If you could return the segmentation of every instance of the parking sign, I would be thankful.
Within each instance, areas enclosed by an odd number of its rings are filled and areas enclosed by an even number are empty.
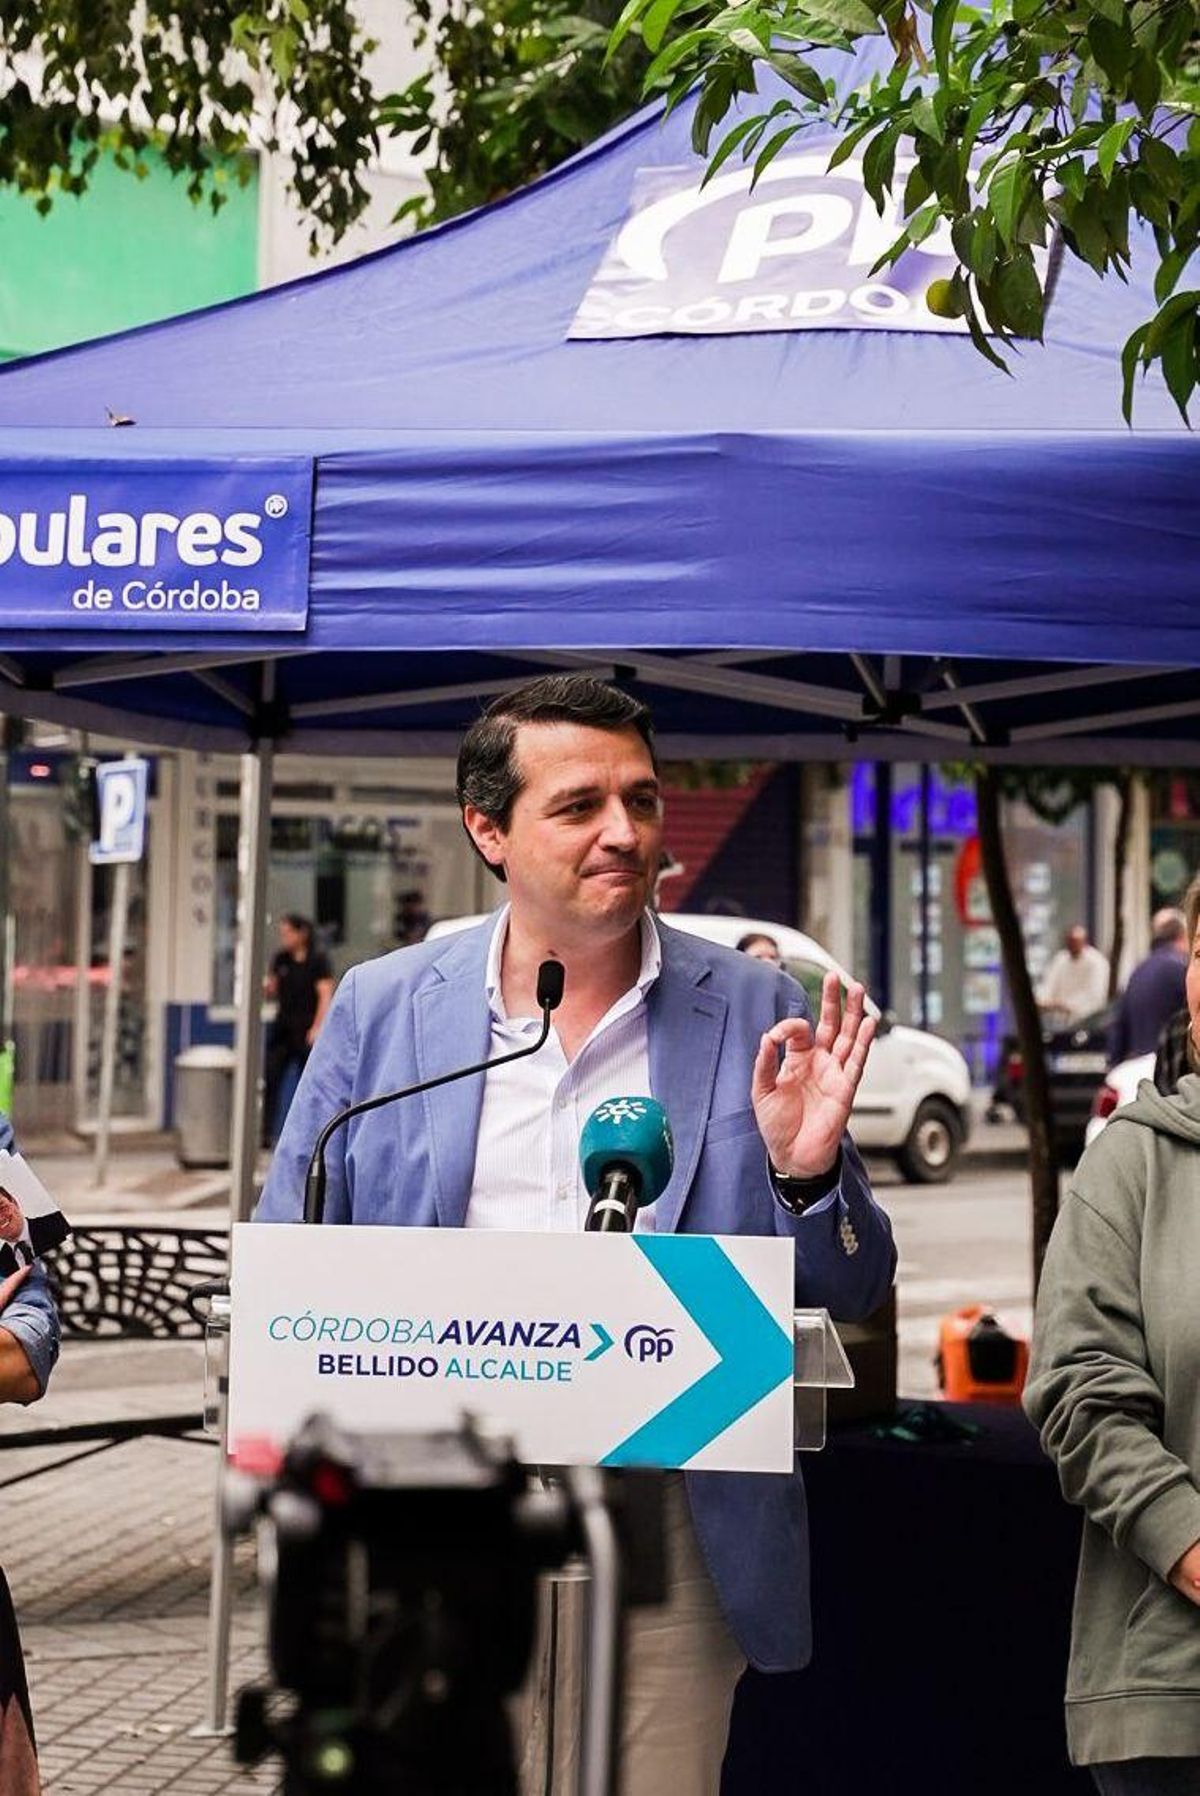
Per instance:
[[[99,836],[89,847],[89,862],[97,865],[139,861],[143,856],[149,764],[145,759],[129,757],[124,760],[100,765],[96,773],[99,803]]]

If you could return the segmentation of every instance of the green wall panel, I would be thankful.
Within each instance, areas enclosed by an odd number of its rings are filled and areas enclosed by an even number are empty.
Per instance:
[[[258,169],[244,188],[232,176],[225,185],[228,201],[215,216],[207,202],[196,206],[187,196],[185,180],[174,178],[158,156],[146,153],[147,177],[141,180],[104,159],[97,165],[89,191],[81,198],[58,196],[48,215],[39,216],[31,199],[0,187],[0,360],[33,353],[152,321],[252,291],[257,286]]]

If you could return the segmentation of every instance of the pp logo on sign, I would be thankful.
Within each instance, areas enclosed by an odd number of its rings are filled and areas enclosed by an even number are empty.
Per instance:
[[[144,848],[146,801],[149,765],[144,759],[129,758],[100,766],[96,773],[99,805],[99,836],[89,847],[89,858],[92,864],[135,862],[141,859]]]
[[[624,1339],[624,1349],[628,1357],[644,1364],[648,1362],[660,1364],[671,1356],[674,1350],[673,1329],[668,1327],[658,1330],[649,1325],[635,1325],[626,1332]]]

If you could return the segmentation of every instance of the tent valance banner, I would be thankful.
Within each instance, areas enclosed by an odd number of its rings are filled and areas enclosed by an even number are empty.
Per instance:
[[[313,474],[311,456],[202,462],[184,459],[169,463],[114,458],[109,464],[37,460],[10,462],[0,469],[0,611],[5,627],[29,630],[93,629],[97,636],[146,630],[301,631],[307,622]]]
[[[837,138],[805,139],[805,153],[777,158],[754,182],[752,167],[737,168],[706,183],[696,161],[673,167],[640,167],[635,173],[629,211],[609,243],[568,333],[572,339],[624,338],[670,334],[698,335],[850,328],[961,333],[968,327],[962,318],[941,318],[931,313],[924,298],[931,281],[950,278],[957,265],[945,220],[887,269],[874,266],[900,233],[899,199],[891,199],[881,214],[864,186],[860,157],[829,169]],[[900,158],[896,194],[902,193],[906,162]]]

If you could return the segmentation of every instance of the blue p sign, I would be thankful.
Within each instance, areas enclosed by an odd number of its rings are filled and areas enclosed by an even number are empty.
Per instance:
[[[89,858],[93,865],[141,860],[144,848],[146,802],[149,765],[145,760],[131,757],[122,761],[104,764],[96,770],[99,801],[99,837],[90,845]]]

